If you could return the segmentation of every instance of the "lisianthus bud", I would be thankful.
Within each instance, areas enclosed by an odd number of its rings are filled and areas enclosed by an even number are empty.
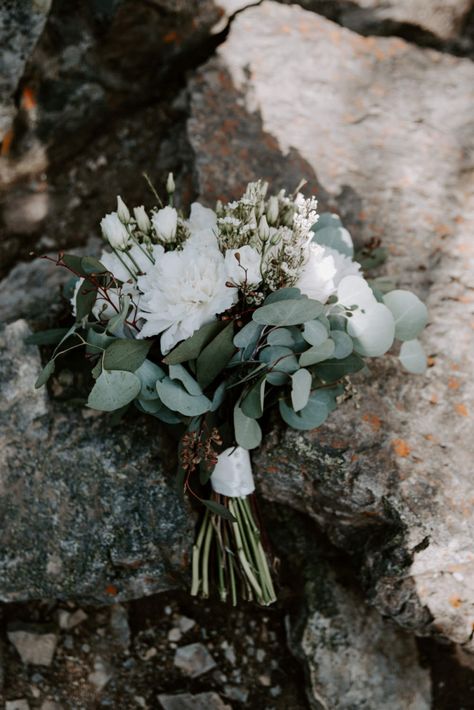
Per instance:
[[[177,227],[177,211],[173,207],[167,206],[152,215],[152,223],[158,237],[165,242],[171,242],[175,239]]]
[[[127,248],[129,241],[129,233],[116,212],[108,214],[101,220],[100,225],[104,238],[107,239],[111,247],[115,249],[123,250]]]
[[[117,214],[119,218],[122,222],[126,224],[130,221],[130,213],[128,208],[120,196],[117,196]]]
[[[271,196],[268,201],[267,212],[267,219],[269,224],[272,225],[276,223],[278,219],[279,213],[279,207],[278,198],[275,196]]]
[[[151,223],[149,218],[144,207],[145,206],[140,206],[133,209],[135,219],[138,227],[140,231],[144,233],[148,233],[151,227]]]
[[[175,184],[172,171],[168,175],[166,186],[167,191],[169,194],[173,194],[175,190]]]
[[[260,219],[258,231],[259,231],[260,240],[265,241],[269,238],[270,234],[270,229],[266,218],[264,214]]]

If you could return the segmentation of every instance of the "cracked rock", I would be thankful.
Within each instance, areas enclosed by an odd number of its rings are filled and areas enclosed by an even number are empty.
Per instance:
[[[226,41],[190,83],[191,102],[188,135],[196,155],[196,173],[200,195],[208,201],[238,198],[249,179],[268,178],[273,189],[294,187],[303,176],[319,198],[321,208],[339,212],[359,246],[379,237],[391,254],[383,273],[426,300],[431,319],[423,340],[432,364],[425,378],[403,374],[394,356],[370,366],[370,374],[353,378],[360,396],[344,403],[319,429],[305,434],[276,429],[253,458],[262,495],[312,516],[335,544],[359,556],[365,593],[382,613],[420,634],[435,633],[474,651],[471,614],[474,601],[474,525],[469,502],[472,497],[472,462],[474,455],[472,353],[474,349],[472,278],[474,259],[472,236],[474,228],[474,134],[472,122],[474,67],[471,61],[416,47],[398,38],[363,37],[303,9],[267,1],[237,14]]]

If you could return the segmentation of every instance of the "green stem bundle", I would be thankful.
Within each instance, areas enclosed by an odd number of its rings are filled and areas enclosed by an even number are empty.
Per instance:
[[[266,555],[261,542],[260,530],[254,518],[248,497],[230,498],[216,495],[216,500],[226,507],[230,514],[229,519],[206,510],[193,547],[191,595],[209,598],[211,582],[215,582],[221,601],[226,601],[229,597],[233,606],[237,606],[239,582],[241,597],[248,601],[254,600],[259,604],[266,606],[276,601],[276,596]]]

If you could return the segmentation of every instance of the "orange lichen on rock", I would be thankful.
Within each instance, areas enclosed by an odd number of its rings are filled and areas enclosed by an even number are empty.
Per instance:
[[[393,449],[397,456],[402,457],[407,457],[411,453],[411,449],[409,445],[402,439],[394,439],[391,443]]]
[[[455,411],[460,415],[465,417],[469,416],[468,410],[465,404],[461,403],[455,405]]]
[[[458,596],[454,596],[449,599],[449,603],[450,603],[452,607],[457,608],[461,606],[462,602],[462,601]]]
[[[114,585],[108,585],[105,590],[105,593],[109,595],[110,596],[117,596],[118,592],[119,592],[118,588]]]
[[[367,422],[371,427],[373,431],[379,431],[381,427],[382,423],[380,418],[376,415],[368,413],[367,413],[363,415],[363,420]]]
[[[452,377],[448,379],[448,388],[453,389],[458,389],[460,387],[460,383],[459,379],[455,377]]]

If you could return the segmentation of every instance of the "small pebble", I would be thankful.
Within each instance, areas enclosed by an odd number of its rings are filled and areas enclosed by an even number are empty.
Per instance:
[[[275,698],[281,695],[282,691],[281,687],[277,685],[277,686],[272,687],[269,692],[271,696]]]
[[[179,642],[182,637],[182,633],[180,629],[175,627],[171,629],[168,633],[168,640],[172,642]]]
[[[164,611],[166,615],[171,615],[172,611],[172,607],[170,606],[165,606]]]
[[[181,631],[184,634],[191,630],[196,624],[195,620],[185,616],[181,616],[178,623]]]
[[[261,674],[263,675],[258,676],[258,680],[261,685],[266,687],[270,687],[271,685],[271,677],[265,674]]]
[[[266,656],[266,654],[265,650],[261,649],[257,649],[256,654],[256,658],[257,662],[262,663],[264,660]]]

